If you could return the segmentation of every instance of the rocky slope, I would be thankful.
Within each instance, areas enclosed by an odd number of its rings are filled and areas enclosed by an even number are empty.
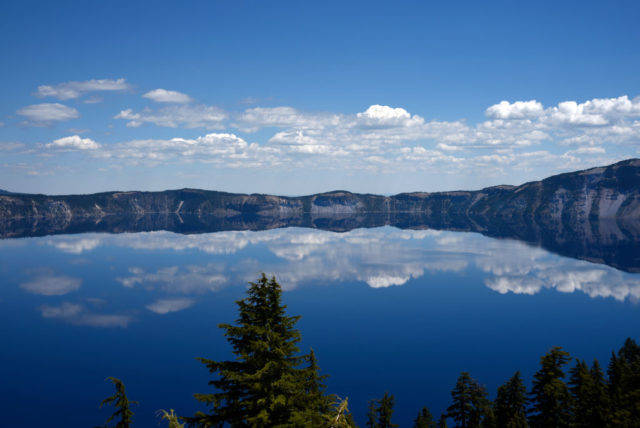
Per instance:
[[[551,224],[576,223],[599,219],[640,219],[640,159],[631,159],[610,166],[554,176],[538,182],[532,182],[519,186],[497,186],[475,191],[400,194],[388,197],[339,191],[300,197],[287,197],[255,194],[249,195],[191,189],[173,190],[158,192],[110,192],[87,195],[70,195],[54,196],[8,193],[0,194],[0,223],[21,219],[54,220],[62,224],[81,219],[88,219],[98,222],[111,215],[142,216],[152,214],[194,215],[201,218],[251,215],[267,217],[294,218],[309,215],[313,217],[333,217],[337,215],[354,215],[366,213],[416,213],[438,222],[455,224],[497,216],[507,221],[519,223],[534,221]]]

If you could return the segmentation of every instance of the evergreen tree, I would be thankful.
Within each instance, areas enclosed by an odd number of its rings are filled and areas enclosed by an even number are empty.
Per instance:
[[[452,405],[447,408],[447,416],[452,418],[456,423],[456,428],[472,428],[480,427],[484,420],[486,419],[490,409],[490,403],[487,397],[486,390],[473,379],[470,376],[468,372],[462,372],[459,377],[454,388],[451,393],[453,401]]]
[[[597,359],[593,363],[590,371],[592,382],[592,389],[590,394],[592,426],[605,428],[609,426],[610,416],[610,402],[603,371]]]
[[[541,358],[541,369],[535,373],[532,390],[530,394],[532,405],[529,423],[533,428],[562,428],[570,426],[571,419],[570,408],[571,396],[568,388],[563,379],[565,375],[562,368],[570,359],[570,355],[559,347],[553,347],[548,353]]]
[[[572,408],[573,422],[574,426],[588,428],[603,428],[608,426],[610,417],[609,413],[609,400],[604,379],[604,375],[597,360],[595,360],[590,370],[586,362],[578,360],[574,368],[570,370],[570,379],[569,383],[572,396]]]
[[[575,366],[570,371],[570,376],[569,383],[572,396],[572,413],[574,425],[581,427],[591,427],[592,415],[591,417],[592,403],[591,394],[594,386],[590,371],[588,366],[585,361],[577,360]]]
[[[384,395],[378,402],[377,410],[378,416],[377,428],[389,428],[398,427],[398,425],[392,423],[393,408],[395,403],[395,399],[393,395],[389,395],[386,391]]]
[[[446,414],[442,413],[440,417],[438,423],[438,428],[448,428],[447,423],[447,418]]]
[[[369,428],[378,428],[377,419],[377,400],[373,399],[372,399],[368,401],[368,406],[367,419],[366,426]]]
[[[130,428],[130,427],[134,413],[129,407],[133,404],[139,404],[135,401],[129,401],[126,395],[125,386],[119,379],[112,377],[106,378],[114,384],[116,391],[114,395],[104,399],[99,406],[101,407],[106,404],[113,404],[116,410],[106,421],[105,426],[115,419],[119,418],[114,428]]]
[[[435,428],[437,427],[436,423],[433,419],[433,417],[426,405],[418,414],[414,422],[414,428]]]
[[[341,401],[339,397],[335,397],[332,411],[325,416],[326,422],[324,425],[330,428],[356,428],[356,425],[350,412],[348,408],[348,397]]]
[[[610,421],[612,426],[640,427],[640,348],[633,339],[628,338],[625,342],[623,346],[618,352],[617,356],[613,353],[608,367],[609,383],[609,394],[611,410]]]
[[[180,423],[179,416],[175,414],[173,409],[170,409],[170,412],[161,409],[156,412],[157,416],[161,416],[161,420],[168,420],[168,428],[185,428],[185,425]]]
[[[524,428],[528,427],[526,416],[526,390],[518,370],[507,382],[498,388],[497,395],[494,406],[494,410],[497,426],[505,428]]]
[[[273,276],[270,280],[263,274],[257,282],[251,283],[245,299],[237,301],[239,316],[235,325],[220,324],[236,356],[234,361],[217,361],[200,358],[212,374],[217,374],[216,378],[208,383],[217,390],[208,394],[195,394],[196,399],[210,407],[210,413],[197,412],[193,417],[184,418],[188,425],[202,427],[220,427],[226,423],[233,427],[279,427],[312,426],[318,419],[320,408],[325,408],[319,397],[323,394],[322,376],[318,376],[315,356],[300,356],[297,344],[301,339],[300,332],[294,327],[300,316],[287,316],[285,312],[286,306],[281,303],[281,287]],[[299,367],[307,360],[309,367]]]
[[[300,394],[296,397],[298,401],[295,406],[292,414],[291,421],[295,426],[305,426],[316,427],[322,425],[331,410],[332,397],[325,395],[326,391],[326,386],[323,382],[328,376],[319,374],[319,369],[313,348],[305,358],[308,362],[308,366],[302,373],[304,385],[303,394]]]

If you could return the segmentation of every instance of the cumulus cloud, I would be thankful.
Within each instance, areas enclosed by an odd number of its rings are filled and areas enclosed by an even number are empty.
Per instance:
[[[48,241],[48,244],[53,246],[58,249],[64,252],[74,254],[81,254],[87,251],[90,251],[96,248],[101,244],[101,240],[97,238],[59,238]]]
[[[274,147],[267,147],[254,143],[250,143],[234,134],[224,133],[211,133],[194,139],[178,138],[167,140],[137,140],[121,143],[110,144],[92,152],[93,156],[105,159],[109,159],[113,162],[124,162],[130,165],[147,164],[155,164],[172,160],[191,162],[195,161],[227,168],[248,168],[262,166],[274,166],[286,161],[286,157],[279,156],[280,150]]]
[[[441,182],[420,190],[442,190],[508,183],[515,184],[557,173],[610,163],[640,152],[640,98],[620,97],[580,101],[565,101],[553,106],[545,106],[537,100],[504,101],[486,108],[487,120],[472,125],[463,120],[449,121],[427,120],[401,107],[373,104],[354,114],[302,111],[290,106],[248,108],[236,114],[226,112],[216,107],[186,103],[136,111],[127,108],[114,117],[127,121],[127,126],[137,127],[147,123],[176,128],[236,129],[243,132],[264,131],[255,137],[241,137],[227,130],[198,137],[124,141],[85,151],[90,156],[109,159],[113,167],[133,166],[142,163],[154,164],[174,161],[180,163],[202,162],[225,168],[250,168],[283,167],[299,172],[310,168],[315,171],[348,171],[353,174],[422,174],[425,183]],[[156,94],[169,100],[171,90]],[[558,146],[570,147],[563,152]],[[384,191],[403,191],[397,188]]]
[[[216,291],[225,287],[228,285],[229,278],[223,274],[222,266],[214,264],[208,264],[203,266],[191,265],[183,267],[177,266],[173,266],[161,268],[154,272],[149,272],[137,267],[133,267],[129,269],[131,276],[117,278],[117,281],[121,283],[124,287],[130,288],[141,285],[148,289],[160,288],[164,292],[189,294],[192,293],[202,293]]]
[[[378,105],[371,105],[366,111],[356,114],[359,125],[367,127],[388,127],[411,126],[420,125],[424,123],[424,119],[416,115],[413,116],[403,108],[393,108],[388,106]]]
[[[131,109],[123,110],[113,118],[128,120],[127,126],[132,127],[138,127],[146,123],[151,123],[158,126],[175,128],[179,127],[190,128],[223,129],[225,126],[224,122],[228,118],[228,114],[218,107],[202,105],[179,105],[164,107],[158,110],[146,109],[136,113]]]
[[[81,279],[65,276],[58,276],[49,275],[38,277],[28,282],[21,284],[20,287],[32,294],[38,294],[48,296],[57,296],[66,294],[79,289],[82,283]]]
[[[123,77],[119,79],[96,79],[85,81],[74,81],[62,83],[55,85],[40,85],[35,95],[39,97],[53,97],[61,100],[76,99],[89,92],[100,91],[122,91],[132,89]]]
[[[100,146],[98,143],[91,139],[87,138],[82,138],[78,135],[74,135],[55,140],[51,143],[46,144],[46,147],[54,149],[79,150],[94,150],[99,148]]]
[[[523,119],[540,117],[544,110],[542,104],[533,99],[529,101],[517,101],[513,103],[506,101],[502,101],[498,104],[490,106],[486,111],[487,116],[494,119]]]
[[[29,120],[26,124],[38,126],[46,126],[56,122],[71,120],[80,117],[79,113],[76,109],[57,103],[43,103],[41,104],[30,105],[17,110],[17,114],[25,117]]]
[[[163,103],[176,103],[180,104],[189,103],[193,101],[191,97],[183,93],[178,92],[159,88],[148,92],[143,95],[144,98],[150,99],[156,102]]]
[[[54,306],[44,305],[39,308],[41,313],[44,318],[55,319],[74,325],[94,327],[106,327],[104,328],[115,327],[126,328],[133,319],[129,315],[107,314],[96,314],[91,312],[81,305],[65,302],[58,306]]]
[[[588,110],[587,103],[579,104],[574,101],[566,101],[558,104],[558,106],[552,108],[550,116],[551,119],[558,122],[573,125],[604,125],[608,123],[608,119],[598,112]]]
[[[182,298],[175,299],[162,299],[155,302],[146,306],[146,308],[155,313],[163,315],[171,312],[175,312],[183,310],[193,305],[196,302],[192,299]]]

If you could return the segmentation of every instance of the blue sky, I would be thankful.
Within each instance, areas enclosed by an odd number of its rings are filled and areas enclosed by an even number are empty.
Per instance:
[[[109,190],[157,190],[186,187],[281,194],[303,194],[338,189],[378,193],[472,189],[498,184],[516,184],[558,173],[640,156],[640,35],[638,2],[342,2],[258,1],[154,2],[58,2],[4,1],[0,6],[1,98],[0,107],[0,188],[14,191],[52,193],[85,193]]]

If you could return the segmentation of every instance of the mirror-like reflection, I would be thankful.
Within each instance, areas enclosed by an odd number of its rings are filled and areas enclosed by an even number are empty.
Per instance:
[[[340,234],[323,231],[291,228],[260,232],[237,231],[195,235],[181,235],[163,232],[112,235],[96,234],[48,237],[38,242],[70,255],[88,255],[100,248],[124,249],[131,251],[194,251],[200,254],[226,256],[229,261],[179,265],[170,264],[148,269],[135,265],[129,266],[127,273],[114,279],[126,287],[139,287],[168,293],[191,294],[218,290],[231,284],[245,283],[261,271],[275,273],[283,281],[285,289],[292,289],[301,283],[318,282],[363,282],[373,288],[404,285],[407,281],[438,271],[463,273],[475,268],[485,272],[484,285],[500,293],[535,294],[546,288],[553,288],[560,292],[582,292],[592,297],[610,297],[622,301],[628,299],[636,302],[640,297],[640,279],[609,267],[555,256],[544,250],[513,240],[490,240],[477,235],[430,230],[362,229]],[[54,276],[49,272],[20,286],[34,293],[48,295],[61,295],[79,288],[80,279]],[[241,256],[259,247],[267,260]]]
[[[437,217],[416,213],[388,212],[380,213],[308,215],[294,217],[247,214],[228,216],[207,215],[203,216],[168,214],[129,216],[109,215],[94,221],[89,218],[54,218],[8,220],[0,222],[0,236],[10,238],[98,232],[118,233],[160,231],[168,231],[184,234],[199,234],[230,231],[263,231],[280,228],[299,227],[338,232],[351,231],[360,228],[371,228],[385,226],[392,226],[402,229],[421,230],[425,229],[476,232],[490,237],[515,239],[538,246],[561,255],[609,265],[630,272],[640,272],[640,252],[638,248],[640,240],[640,222],[629,218],[582,220],[578,222],[559,222],[554,219],[518,218],[456,215]],[[87,240],[78,245],[92,246],[92,240]]]
[[[62,381],[69,393],[82,389],[85,393],[76,404],[83,409],[69,426],[90,426],[104,420],[97,407],[108,387],[102,383],[106,376],[125,378],[134,398],[143,403],[139,411],[140,427],[157,424],[152,413],[159,408],[173,408],[185,415],[199,408],[190,394],[203,389],[207,378],[194,356],[222,357],[230,353],[216,324],[235,320],[233,301],[242,297],[247,282],[255,280],[261,271],[276,275],[285,290],[285,300],[292,314],[303,315],[300,324],[305,346],[313,346],[326,373],[330,391],[349,398],[357,420],[363,420],[367,400],[388,391],[396,394],[398,422],[406,426],[423,404],[438,412],[446,408],[450,390],[460,370],[470,371],[492,391],[520,368],[525,375],[534,371],[539,357],[552,345],[562,345],[583,358],[604,360],[627,336],[637,337],[640,318],[640,276],[602,264],[561,256],[516,240],[491,238],[473,233],[381,227],[340,233],[308,228],[287,228],[262,231],[231,231],[201,234],[179,234],[163,231],[136,233],[58,235],[0,241],[0,270],[4,279],[0,293],[0,330],[7,346],[0,356],[0,374],[13,394],[5,402],[18,407],[29,399],[50,400],[52,413],[61,409],[57,389]],[[45,423],[32,414],[33,424]],[[158,379],[170,379],[171,387]]]

